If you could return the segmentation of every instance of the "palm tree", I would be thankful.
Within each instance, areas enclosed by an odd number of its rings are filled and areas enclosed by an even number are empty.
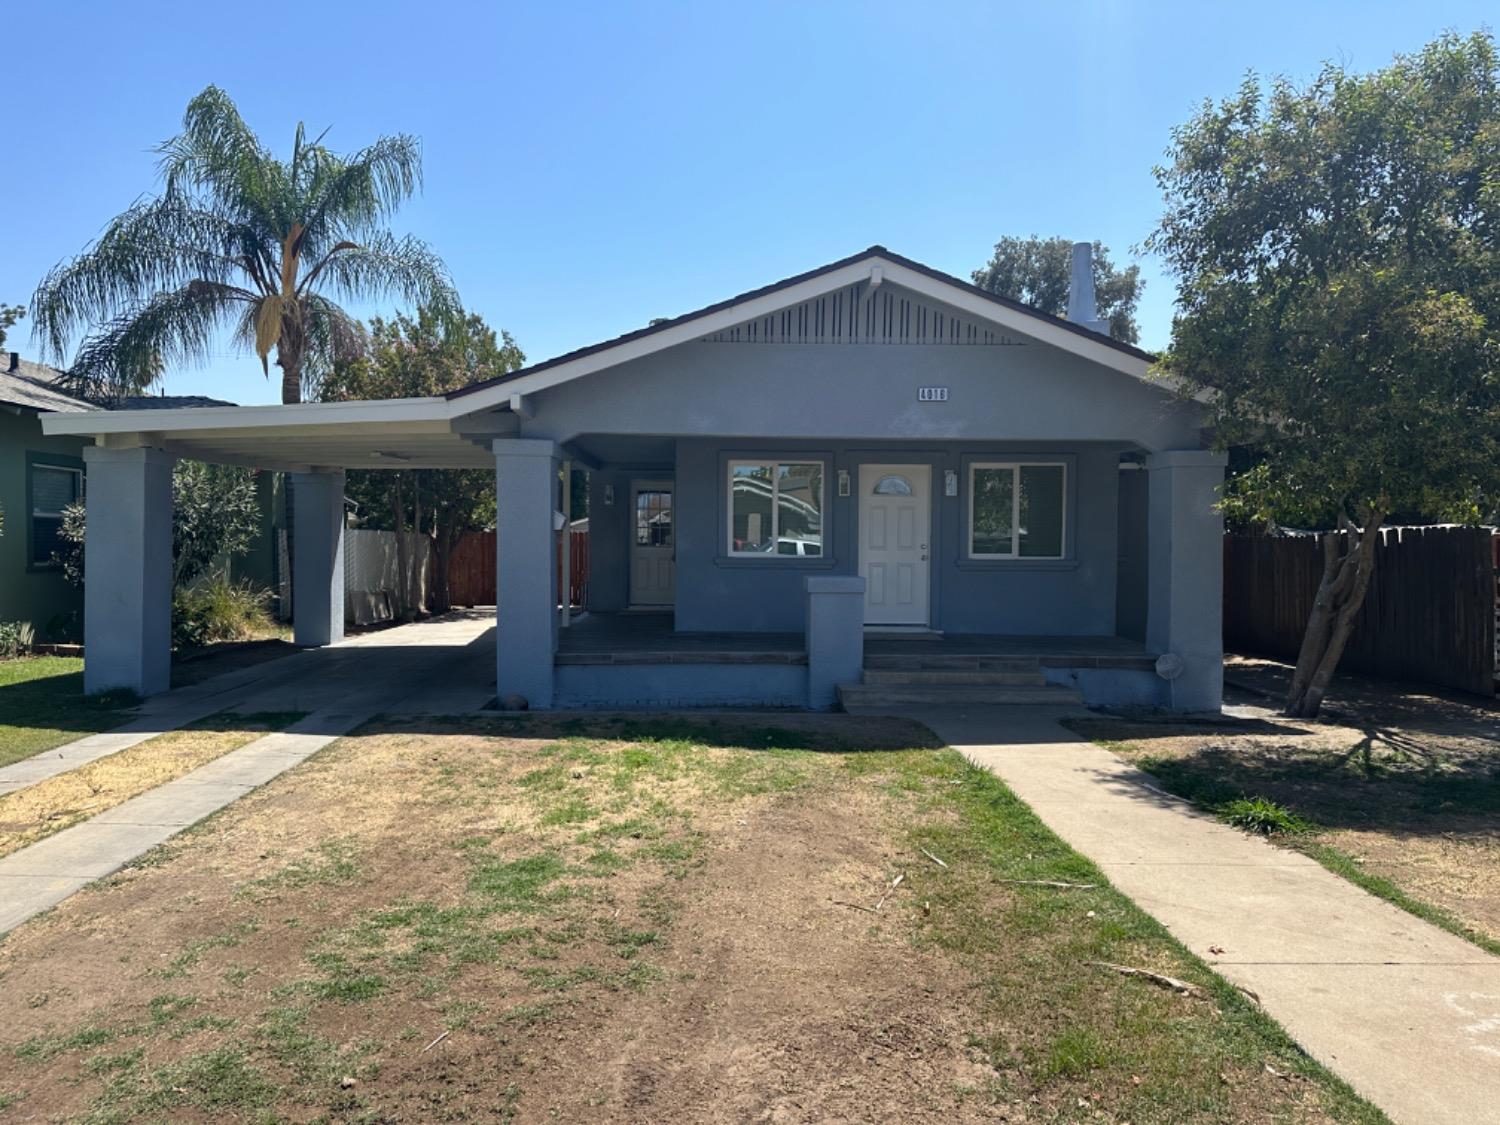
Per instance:
[[[354,301],[395,295],[410,303],[457,311],[459,304],[442,262],[421,240],[391,234],[384,222],[421,186],[420,145],[411,135],[386,136],[351,157],[338,156],[298,125],[290,161],[282,162],[260,143],[223,90],[210,86],[188,103],[181,134],[158,147],[162,194],[131,206],[77,257],[58,266],[45,278],[32,299],[35,332],[60,363],[74,335],[86,333],[68,373],[79,393],[104,398],[139,392],[156,380],[164,364],[203,361],[225,329],[258,356],[268,377],[271,352],[280,368],[283,403],[300,403],[335,362],[363,350],[363,329],[331,296]]]

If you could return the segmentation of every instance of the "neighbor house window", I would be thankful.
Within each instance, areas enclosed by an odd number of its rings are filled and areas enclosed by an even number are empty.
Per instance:
[[[62,546],[60,535],[64,508],[79,501],[82,495],[83,472],[79,469],[34,462],[30,468],[31,561],[34,566],[54,566],[54,555]]]
[[[731,461],[728,469],[729,511],[728,551],[731,555],[813,557],[823,555],[824,464],[819,461]]]
[[[1064,557],[1065,499],[1066,466],[1059,463],[973,463],[969,475],[969,556],[982,559],[1059,559]]]

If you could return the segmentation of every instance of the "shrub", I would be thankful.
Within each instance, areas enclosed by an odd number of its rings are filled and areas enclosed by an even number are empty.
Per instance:
[[[1239,798],[1227,803],[1220,808],[1220,817],[1231,825],[1245,831],[1266,836],[1303,833],[1310,830],[1310,824],[1287,808],[1265,797]]]
[[[15,658],[29,648],[33,640],[31,627],[27,623],[12,621],[0,621],[0,659]]]
[[[173,607],[173,639],[176,646],[197,646],[228,641],[249,639],[272,628],[272,624],[267,609],[270,593],[247,582],[234,583],[221,576],[198,586],[177,592]]]

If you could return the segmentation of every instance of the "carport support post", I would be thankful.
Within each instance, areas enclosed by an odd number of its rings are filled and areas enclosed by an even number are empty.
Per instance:
[[[830,710],[837,702],[837,686],[842,683],[860,683],[863,675],[864,613],[865,579],[857,576],[816,576],[804,578],[806,613],[805,640],[808,663],[808,708],[815,710]]]
[[[345,622],[344,565],[344,471],[334,470],[292,474],[296,501],[294,510],[293,611],[294,644],[308,648],[335,644],[343,639]]]
[[[1151,455],[1146,463],[1149,473],[1149,563],[1146,644],[1150,652],[1175,654],[1181,661],[1181,672],[1166,682],[1170,708],[1179,711],[1218,711],[1222,703],[1222,618],[1223,524],[1216,507],[1227,461],[1226,455],[1202,450],[1170,450]]]
[[[552,705],[558,618],[555,516],[559,482],[559,447],[551,440],[503,437],[492,442],[496,465],[497,553],[497,628],[496,649],[497,693],[502,706],[508,696],[523,696],[531,709],[548,709]]]
[[[89,693],[125,688],[145,697],[170,688],[170,646],[173,573],[172,532],[172,456],[153,447],[109,448],[90,446],[83,449],[86,467],[85,638],[84,692]]]

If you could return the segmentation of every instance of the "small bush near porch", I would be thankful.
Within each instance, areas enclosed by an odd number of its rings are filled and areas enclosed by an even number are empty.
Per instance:
[[[524,716],[369,726],[120,873],[11,934],[0,950],[0,1103],[33,1117],[424,1120],[884,1120],[1377,1121],[1382,1119],[1304,1056],[1241,995],[1212,976],[1053,835],[998,782],[907,723],[828,716],[616,720]],[[1189,996],[1093,963],[1145,967],[1195,984]]]

